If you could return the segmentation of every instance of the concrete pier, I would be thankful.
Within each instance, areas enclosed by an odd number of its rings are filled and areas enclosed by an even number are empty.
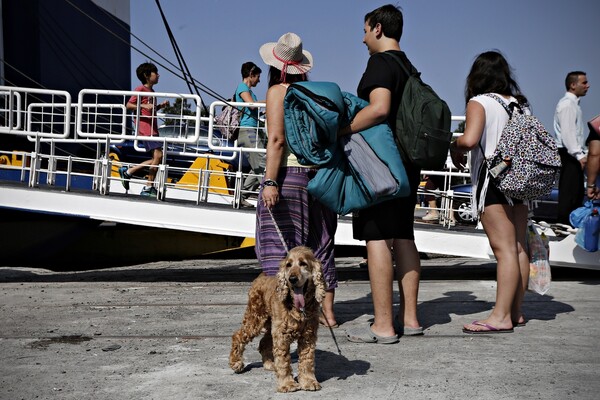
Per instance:
[[[240,327],[251,280],[260,272],[256,260],[201,260],[153,263],[119,268],[59,272],[30,268],[0,267],[0,399],[276,399],[578,399],[597,399],[600,387],[600,272],[567,268],[553,270],[554,280],[548,295],[526,294],[524,310],[528,323],[508,334],[474,336],[461,333],[463,324],[487,316],[495,302],[495,265],[489,262],[455,257],[425,260],[419,299],[419,314],[426,333],[421,337],[404,337],[395,345],[357,344],[346,341],[345,329],[373,318],[367,271],[356,266],[361,258],[341,258],[337,260],[340,282],[336,295],[336,314],[341,326],[333,331],[320,327],[316,357],[316,372],[322,391],[276,394],[274,374],[262,368],[257,339],[246,350],[247,371],[236,375],[227,367],[232,333]],[[297,368],[295,353],[292,367]]]

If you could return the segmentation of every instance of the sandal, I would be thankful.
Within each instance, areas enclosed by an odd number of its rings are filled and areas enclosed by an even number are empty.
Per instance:
[[[399,321],[397,315],[394,319],[394,327],[395,331],[400,335],[398,336],[420,336],[424,334],[424,328],[421,326],[415,328],[403,326]]]
[[[397,343],[399,340],[398,335],[388,336],[380,336],[372,332],[371,328],[372,322],[367,325],[363,325],[352,328],[346,331],[346,336],[348,341],[358,343],[390,344]]]
[[[507,333],[511,333],[514,331],[513,328],[498,328],[489,324],[478,321],[474,321],[470,324],[468,324],[463,327],[463,332],[469,334],[492,334]],[[474,329],[469,327],[469,325],[473,327],[482,327]]]
[[[419,336],[424,334],[423,327],[419,326],[421,327],[414,328],[408,327],[401,327],[401,331],[403,336]]]

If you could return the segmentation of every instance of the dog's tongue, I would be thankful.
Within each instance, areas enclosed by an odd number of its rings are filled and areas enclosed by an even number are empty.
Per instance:
[[[303,288],[301,287],[295,287],[294,290],[294,296],[293,294],[294,301],[294,305],[297,309],[302,310],[304,309],[305,305],[305,301],[303,293]]]

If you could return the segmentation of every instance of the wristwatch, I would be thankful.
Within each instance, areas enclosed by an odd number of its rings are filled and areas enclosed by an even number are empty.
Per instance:
[[[277,188],[279,187],[278,183],[274,180],[270,179],[265,179],[263,182],[263,186],[265,187],[269,186],[273,186]]]

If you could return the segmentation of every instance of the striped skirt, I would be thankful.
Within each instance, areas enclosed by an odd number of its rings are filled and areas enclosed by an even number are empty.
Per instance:
[[[287,250],[300,245],[309,246],[322,264],[325,282],[328,289],[335,289],[338,284],[334,256],[334,237],[337,226],[337,215],[328,208],[310,196],[306,188],[309,180],[316,171],[308,168],[296,167],[285,167],[280,169],[277,181],[279,185],[279,203],[270,212],[262,203],[262,188],[259,194],[256,223],[256,253],[263,270],[267,275],[274,275],[278,272],[280,262],[287,255]]]

